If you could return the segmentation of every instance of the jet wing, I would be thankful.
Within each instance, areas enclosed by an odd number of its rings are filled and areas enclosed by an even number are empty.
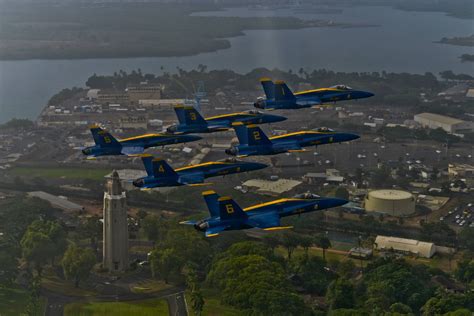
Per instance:
[[[144,150],[144,147],[138,146],[123,146],[121,153],[124,155],[130,156],[143,154]]]
[[[276,213],[269,213],[267,214],[263,214],[259,216],[253,217],[250,222],[250,224],[257,228],[258,228],[269,231],[276,230],[280,230],[293,228],[293,226],[281,226],[280,220],[280,216]]]
[[[181,183],[187,185],[191,185],[200,184],[204,182],[205,178],[203,173],[194,173],[196,174],[192,174],[180,176],[179,181]]]
[[[228,226],[217,226],[209,228],[208,228],[205,233],[206,238],[207,237],[211,237],[218,236],[220,232],[224,231]]]
[[[226,131],[230,129],[231,128],[221,125],[208,125],[209,126],[207,128],[211,131],[215,132],[220,131]]]

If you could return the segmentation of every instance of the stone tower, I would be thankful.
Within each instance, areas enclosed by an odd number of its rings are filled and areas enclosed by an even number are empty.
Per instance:
[[[126,193],[122,189],[118,173],[114,170],[111,177],[108,176],[104,193],[103,212],[103,267],[108,269],[110,272],[126,270],[129,266],[129,247],[128,240],[129,236],[127,220],[127,216]]]

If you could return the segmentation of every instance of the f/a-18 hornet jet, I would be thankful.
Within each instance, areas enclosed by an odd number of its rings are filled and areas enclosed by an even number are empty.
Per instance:
[[[133,185],[142,189],[149,189],[157,187],[166,187],[188,185],[194,186],[199,185],[203,185],[205,179],[211,177],[220,176],[262,169],[268,166],[264,164],[253,162],[247,162],[230,159],[212,162],[208,162],[174,169],[163,159],[154,158],[150,155],[143,155],[142,160],[146,170],[147,176],[134,180]]]
[[[335,143],[339,143],[354,140],[359,138],[357,134],[337,132],[327,128],[321,128],[317,130],[295,132],[271,137],[267,137],[263,131],[258,126],[252,125],[246,126],[235,123],[234,128],[239,141],[239,145],[232,146],[224,151],[229,155],[241,157],[256,155],[272,155],[282,153],[304,151],[303,147]]]
[[[181,224],[192,225],[198,230],[205,232],[206,237],[217,236],[220,232],[228,230],[238,230],[254,228],[259,228],[265,230],[276,230],[292,228],[291,226],[281,226],[280,219],[283,217],[322,210],[343,205],[349,201],[343,199],[320,197],[309,193],[298,195],[293,198],[284,198],[265,203],[259,204],[242,209],[231,197],[220,197],[215,191],[205,191],[203,195],[210,213],[210,217],[197,221],[190,220],[181,222]]]
[[[170,133],[181,133],[185,134],[190,133],[208,133],[227,130],[231,128],[232,123],[237,122],[241,122],[244,124],[259,124],[279,122],[286,120],[286,117],[275,115],[266,114],[256,110],[252,110],[221,115],[205,118],[192,106],[179,106],[174,108],[177,116],[179,124],[172,125],[166,129]]]
[[[372,97],[374,94],[369,92],[356,90],[344,85],[337,85],[326,88],[315,89],[293,93],[283,81],[276,81],[275,83],[270,79],[266,78],[262,78],[261,83],[267,99],[259,98],[254,104],[255,107],[261,109],[275,110],[280,109],[294,109],[305,108],[326,103]]]
[[[100,156],[113,155],[126,155],[130,156],[142,154],[146,148],[152,147],[163,146],[172,144],[192,142],[202,139],[202,137],[191,135],[174,135],[166,133],[150,134],[146,134],[128,138],[118,140],[107,131],[101,128],[97,125],[95,125],[90,128],[95,144],[94,146],[87,147],[82,150],[82,153],[90,159]]]

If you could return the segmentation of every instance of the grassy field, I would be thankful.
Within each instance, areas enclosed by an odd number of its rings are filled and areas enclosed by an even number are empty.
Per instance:
[[[100,302],[76,303],[66,304],[64,311],[64,316],[105,316],[109,315],[114,316],[145,316],[168,315],[168,306],[165,300],[151,299],[146,300],[125,302]]]
[[[202,315],[205,316],[232,316],[243,315],[242,312],[229,306],[221,304],[219,299],[218,294],[211,290],[203,290],[203,294],[205,302],[204,309]],[[189,315],[194,315],[194,313],[190,299],[190,295],[189,292],[186,292],[186,300],[189,311]]]
[[[38,167],[16,167],[9,170],[13,175],[22,176],[29,176],[34,175],[34,177],[47,178],[56,178],[79,179],[102,180],[106,174],[110,173],[110,170],[102,169],[89,169],[85,167],[83,168],[76,168],[48,167],[44,168]]]
[[[130,285],[131,291],[134,293],[148,293],[146,294],[158,292],[169,288],[173,286],[169,284],[167,284],[163,281],[153,280],[151,279],[149,280],[137,283]]]
[[[29,301],[29,294],[25,290],[17,288],[0,288],[0,316],[10,316],[26,315],[26,307]],[[39,309],[38,307],[37,315],[42,315],[45,307],[45,300],[41,298]]]
[[[96,292],[86,289],[86,285],[80,284],[79,288],[75,287],[72,281],[63,280],[58,277],[52,272],[48,268],[45,272],[41,282],[42,287],[54,292],[60,293],[65,292],[70,295],[82,297],[91,297],[97,294]]]

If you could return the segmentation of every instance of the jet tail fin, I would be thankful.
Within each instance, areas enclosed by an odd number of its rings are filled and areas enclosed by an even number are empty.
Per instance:
[[[177,177],[177,173],[174,170],[164,159],[154,158],[154,157],[150,155],[146,155],[141,157],[146,170],[148,176],[152,176],[156,178],[161,177]]]
[[[222,197],[218,199],[219,207],[219,212],[220,218],[221,220],[232,219],[246,219],[248,216],[236,202],[230,197]]]
[[[211,216],[214,217],[218,217],[219,215],[219,202],[218,200],[220,197],[215,191],[211,190],[202,193],[204,199],[206,203]]]
[[[282,81],[276,81],[274,90],[275,92],[275,100],[294,100],[295,98],[294,94],[292,92],[288,87],[286,83]]]
[[[275,99],[275,86],[272,80],[268,78],[261,78],[260,81],[266,96],[267,100]]]
[[[256,125],[245,125],[240,122],[235,122],[233,126],[240,144],[245,145],[253,145],[270,144],[272,143],[263,131]]]
[[[176,113],[178,120],[180,124],[189,125],[206,125],[207,123],[200,113],[192,106],[178,106],[174,108],[174,109]]]
[[[109,147],[120,146],[120,144],[117,139],[112,136],[109,132],[103,129],[97,125],[92,125],[94,126],[91,126],[90,130],[92,134],[95,144],[101,147]]]

